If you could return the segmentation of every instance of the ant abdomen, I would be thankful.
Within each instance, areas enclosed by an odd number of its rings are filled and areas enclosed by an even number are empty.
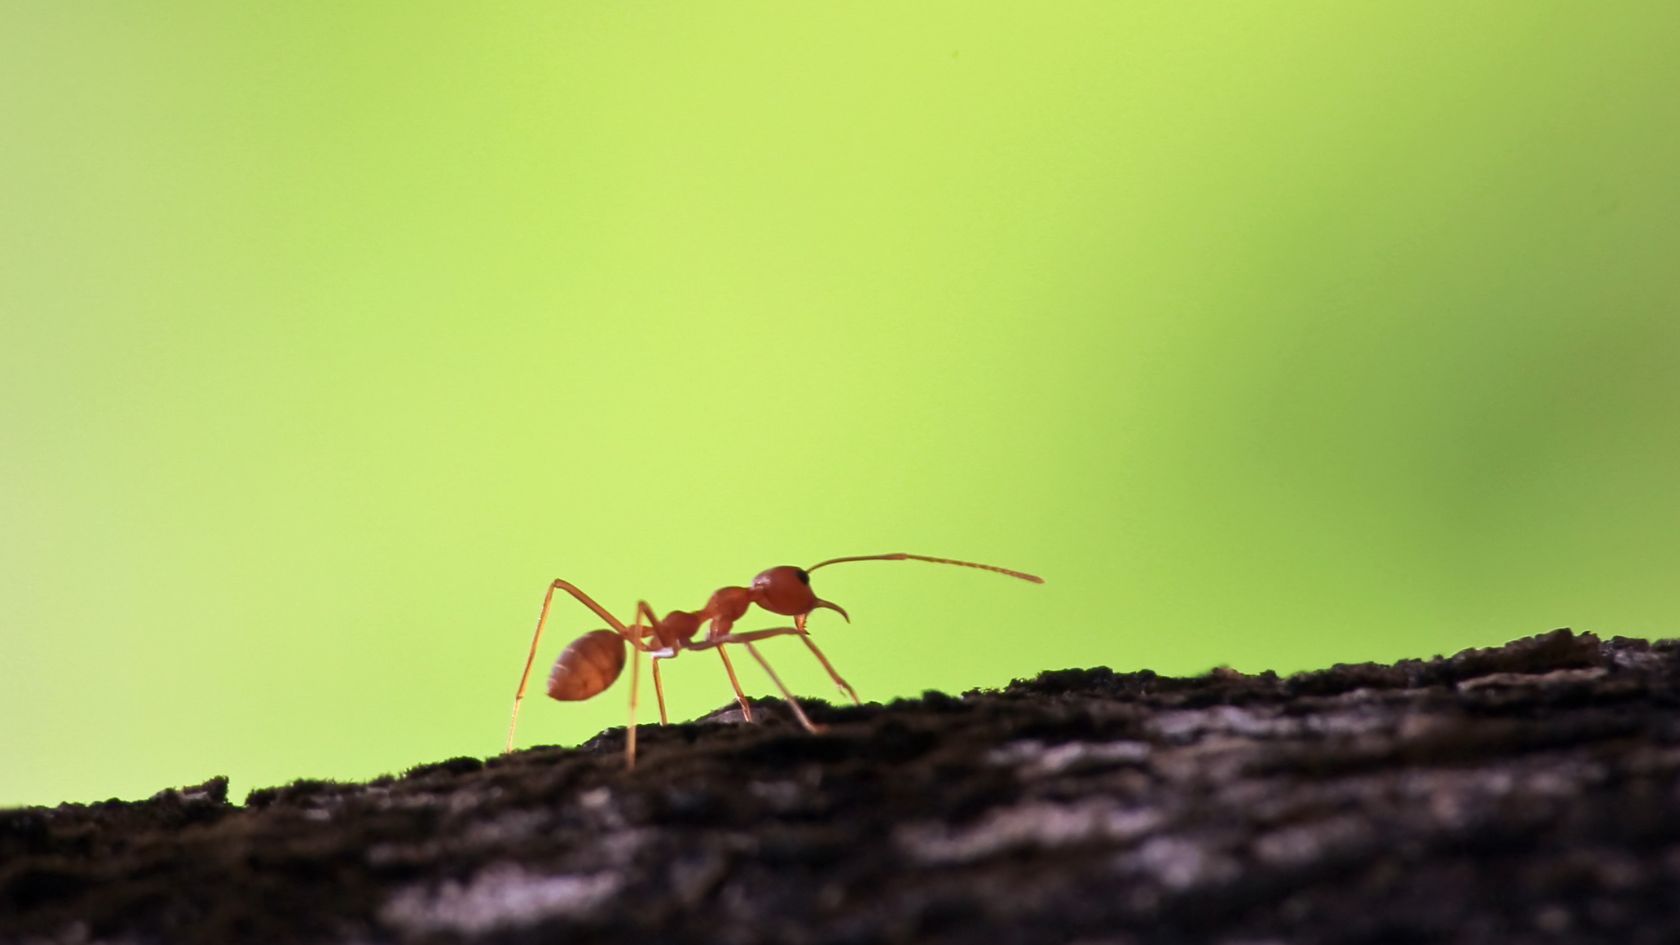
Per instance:
[[[556,661],[549,677],[547,691],[552,698],[562,701],[577,701],[589,699],[608,688],[622,672],[626,658],[626,640],[613,630],[601,629],[583,635],[567,646]]]

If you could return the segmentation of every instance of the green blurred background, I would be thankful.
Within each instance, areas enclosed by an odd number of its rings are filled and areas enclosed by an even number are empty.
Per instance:
[[[1680,6],[1671,3],[437,4],[13,3],[0,19],[0,805],[135,796],[225,772],[243,792],[303,776],[360,778],[454,755],[495,753],[545,582],[565,576],[624,613],[643,595],[664,612],[776,564],[903,549],[1042,572],[1045,587],[930,564],[860,564],[821,573],[819,592],[851,609],[854,625],[818,615],[816,636],[867,699],[1000,684],[1053,667],[1292,669],[1453,651],[1563,626],[1663,637],[1677,628],[1680,299]],[[527,702],[520,743],[574,743],[624,719],[624,683],[591,703]],[[717,661],[692,655],[669,666],[673,712],[687,718],[729,701]],[[800,692],[832,693],[803,647],[782,640],[767,649]],[[559,607],[538,670],[597,618]]]

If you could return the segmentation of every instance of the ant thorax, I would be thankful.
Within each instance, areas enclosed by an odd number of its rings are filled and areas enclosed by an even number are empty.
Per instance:
[[[710,619],[712,623],[708,631],[708,639],[715,639],[729,632],[735,622],[741,618],[754,602],[753,592],[744,587],[731,586],[718,589],[712,594],[705,607],[700,613],[701,619]]]

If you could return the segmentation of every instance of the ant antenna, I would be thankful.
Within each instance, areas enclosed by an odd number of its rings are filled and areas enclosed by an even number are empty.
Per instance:
[[[974,568],[1002,574],[1037,584],[1045,583],[1042,578],[1032,574],[995,566],[972,562],[904,553],[892,553],[876,555],[852,556],[827,559],[804,570],[810,572],[831,564],[859,561],[882,560],[915,560]]]

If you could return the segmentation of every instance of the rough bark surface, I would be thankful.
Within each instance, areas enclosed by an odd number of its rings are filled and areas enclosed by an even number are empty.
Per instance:
[[[577,749],[539,748],[492,760],[455,759],[363,785],[308,782],[254,792],[243,807],[228,804],[225,779],[139,801],[0,811],[0,942],[507,942],[934,943],[1326,942],[1670,943],[1680,941],[1680,645],[1557,632],[1444,659],[1344,666],[1285,678],[1220,671],[1190,680],[1100,669],[1051,672],[1004,689],[852,708],[810,707],[828,733],[806,736],[767,702],[765,725],[730,724],[732,712],[692,724],[642,729],[642,764],[626,773],[617,729]]]

